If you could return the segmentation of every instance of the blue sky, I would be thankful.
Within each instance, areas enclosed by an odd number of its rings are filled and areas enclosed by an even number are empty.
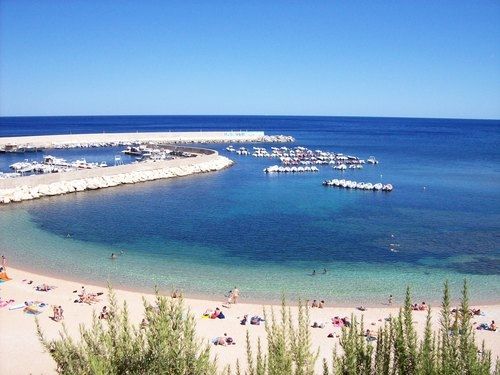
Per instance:
[[[494,1],[240,1],[54,1],[0,0],[0,115],[181,114],[229,114],[395,116],[423,117],[500,118],[500,1]]]

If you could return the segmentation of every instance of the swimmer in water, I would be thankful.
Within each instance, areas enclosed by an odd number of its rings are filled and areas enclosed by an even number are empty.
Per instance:
[[[116,260],[116,256],[113,252],[110,257],[110,259],[114,260],[115,258]]]

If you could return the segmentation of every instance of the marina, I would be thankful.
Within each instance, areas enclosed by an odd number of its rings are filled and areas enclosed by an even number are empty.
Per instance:
[[[374,165],[380,163],[371,155],[366,161],[356,156],[349,155],[328,151],[324,151],[319,149],[313,150],[302,146],[298,146],[290,148],[285,146],[279,147],[271,147],[269,151],[266,147],[253,147],[253,152],[244,147],[241,147],[237,149],[230,144],[225,150],[230,153],[234,153],[241,156],[251,156],[261,158],[278,158],[283,165],[329,165],[336,169],[344,170],[348,168],[355,169],[363,169],[363,164],[368,163]]]

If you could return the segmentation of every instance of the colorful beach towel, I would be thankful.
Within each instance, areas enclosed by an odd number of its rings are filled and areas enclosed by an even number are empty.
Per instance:
[[[24,312],[31,315],[38,315],[42,313],[45,309],[47,306],[47,304],[43,303],[39,303],[41,304],[36,304],[27,306],[25,307]]]

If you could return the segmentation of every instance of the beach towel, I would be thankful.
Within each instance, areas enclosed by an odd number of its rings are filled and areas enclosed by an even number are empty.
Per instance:
[[[47,304],[43,303],[38,303],[40,304],[36,304],[30,305],[25,307],[24,312],[31,315],[37,315],[41,314],[44,311],[47,306]]]
[[[26,307],[26,304],[22,303],[24,304],[11,305],[9,308],[9,310],[15,310],[20,309]]]

